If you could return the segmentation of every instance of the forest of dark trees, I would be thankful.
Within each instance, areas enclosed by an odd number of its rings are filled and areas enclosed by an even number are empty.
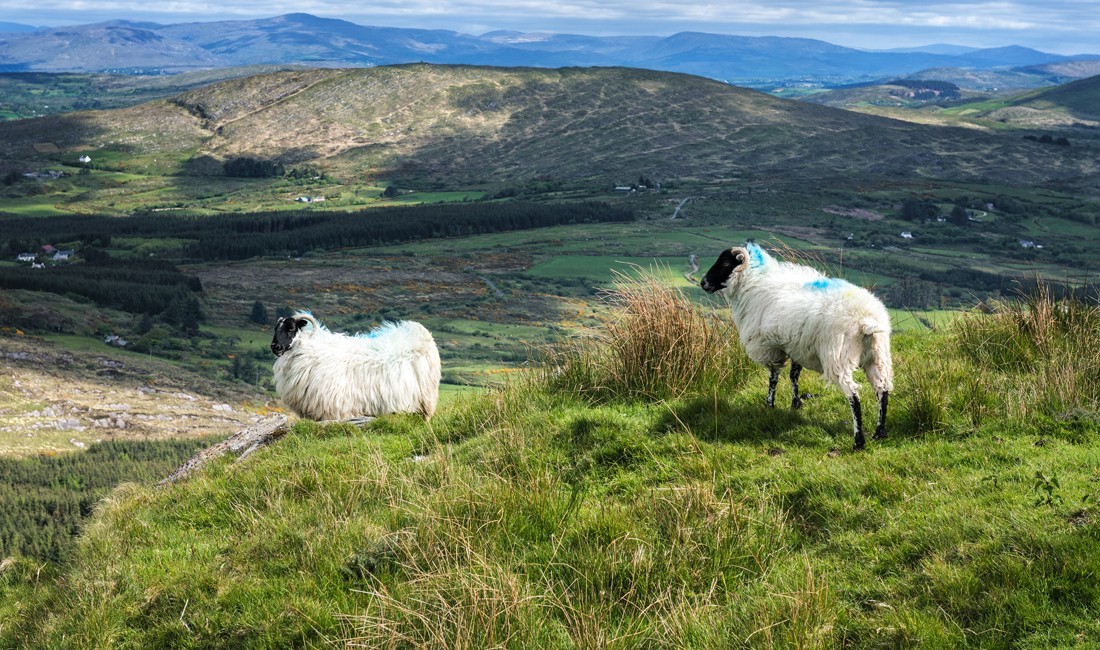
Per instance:
[[[938,98],[956,98],[960,97],[960,89],[956,84],[946,81],[932,80],[896,79],[889,82],[888,85],[904,87],[914,91],[914,98],[919,100]]]
[[[165,477],[195,453],[211,444],[209,439],[176,439],[161,441],[110,441],[92,445],[84,452],[34,456],[21,459],[0,458],[0,525],[0,558],[17,554],[41,560],[60,561],[71,547],[84,517],[90,513],[96,502],[122,481],[154,482]]]
[[[197,277],[185,275],[171,264],[161,261],[141,260],[116,260],[100,255],[96,259],[80,264],[57,266],[47,272],[27,267],[0,267],[0,288],[29,290],[85,297],[98,305],[138,314],[161,315],[163,319],[175,325],[183,325],[185,330],[195,330],[203,317],[196,294],[202,291],[201,281]]]
[[[557,204],[510,202],[446,204],[383,208],[353,212],[282,211],[260,212],[238,215],[191,217],[156,214],[136,215],[123,219],[91,216],[5,219],[5,228],[20,233],[27,247],[49,243],[76,241],[94,241],[114,237],[178,238],[196,242],[186,253],[186,261],[236,260],[265,255],[299,255],[312,250],[406,242],[421,239],[469,235],[570,224],[632,221],[634,211],[596,202]]]

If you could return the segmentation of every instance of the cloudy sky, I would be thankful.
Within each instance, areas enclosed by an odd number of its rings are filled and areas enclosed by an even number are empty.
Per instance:
[[[688,2],[669,0],[377,0],[367,3],[332,0],[221,0],[217,2],[180,0],[114,2],[103,0],[0,0],[0,21],[52,26],[96,22],[112,19],[147,20],[164,23],[263,18],[287,13],[302,12],[368,25],[444,29],[476,34],[499,29],[599,35],[668,35],[682,30],[758,36],[769,35],[814,38],[850,47],[880,49],[943,43],[980,47],[1019,45],[1061,54],[1100,53],[1100,6],[1096,0],[771,0]]]

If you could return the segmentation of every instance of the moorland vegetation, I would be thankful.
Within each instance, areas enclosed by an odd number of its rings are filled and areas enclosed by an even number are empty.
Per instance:
[[[589,337],[548,351],[539,370],[507,387],[453,402],[428,425],[414,417],[384,417],[365,429],[300,421],[282,441],[236,465],[224,461],[181,484],[164,487],[129,482],[98,504],[67,565],[42,573],[30,559],[7,559],[0,574],[0,644],[22,648],[62,645],[129,647],[285,646],[446,647],[827,647],[1068,646],[1097,638],[1097,512],[1100,311],[1096,307],[1041,294],[965,316],[952,327],[894,337],[898,378],[890,438],[851,453],[844,399],[805,375],[814,397],[802,412],[763,409],[764,372],[746,360],[720,311],[700,308],[661,279],[620,281],[604,321]]]

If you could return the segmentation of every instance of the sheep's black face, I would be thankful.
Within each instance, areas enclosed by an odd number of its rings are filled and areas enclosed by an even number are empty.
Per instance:
[[[302,320],[296,321],[292,318],[279,318],[275,328],[272,342],[270,348],[275,356],[280,356],[289,350],[294,340],[300,329],[306,325],[307,321]]]
[[[741,249],[730,249],[722,252],[713,266],[709,269],[700,283],[701,288],[708,293],[713,293],[727,287],[734,272],[738,271],[745,263],[745,256]]]

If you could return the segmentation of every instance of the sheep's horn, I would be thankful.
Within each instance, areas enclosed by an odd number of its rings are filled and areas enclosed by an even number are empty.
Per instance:
[[[737,265],[734,270],[739,272],[745,270],[748,266],[749,254],[747,249],[743,247],[738,247],[734,246],[730,250],[733,255]]]
[[[297,321],[304,320],[311,324],[315,329],[320,329],[320,324],[318,320],[311,314],[303,312],[298,312],[292,317]]]

